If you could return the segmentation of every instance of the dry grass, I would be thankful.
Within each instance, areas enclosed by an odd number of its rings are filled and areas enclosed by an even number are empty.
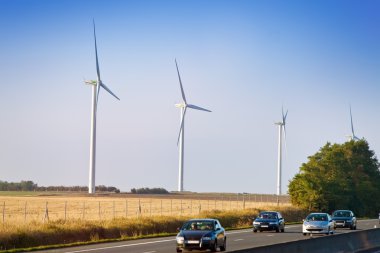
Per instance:
[[[0,250],[47,245],[77,243],[105,240],[121,240],[151,235],[175,233],[177,227],[181,226],[183,222],[190,218],[203,217],[218,218],[226,228],[237,228],[251,225],[253,216],[256,216],[260,209],[274,209],[281,210],[288,221],[299,220],[303,217],[298,214],[302,211],[291,207],[290,201],[284,197],[277,206],[277,197],[270,195],[205,194],[195,194],[145,195],[115,194],[90,196],[86,194],[59,194],[39,196],[35,193],[16,194],[8,195],[1,191],[0,198]]]
[[[134,218],[118,218],[110,220],[95,221],[77,220],[72,219],[67,221],[61,220],[52,221],[44,223],[38,222],[30,222],[27,224],[4,223],[0,230],[0,250],[19,248],[35,247],[43,245],[66,244],[71,243],[95,241],[111,239],[116,240],[120,240],[155,234],[166,234],[175,233],[177,228],[181,226],[183,222],[191,218],[204,218],[206,217],[219,219],[222,225],[227,228],[233,228],[250,227],[252,223],[252,218],[256,216],[260,210],[272,210],[276,209],[282,212],[287,222],[295,221],[299,221],[300,217],[304,217],[305,213],[298,209],[291,207],[286,207],[264,206],[259,209],[252,209],[224,211],[203,211],[199,214],[173,217],[169,216],[146,217]]]
[[[121,218],[128,218],[162,216],[192,216],[201,213],[202,211],[221,210],[225,211],[255,208],[271,205],[276,205],[276,199],[271,195],[254,195],[247,197],[237,195],[193,194],[186,194],[184,195],[164,195],[136,196],[126,195],[122,196],[118,195],[106,196],[99,195],[94,197],[86,195],[80,196],[73,195],[41,196],[0,196],[0,223],[11,222],[17,224],[23,224],[33,222],[41,222],[63,220],[65,221],[74,220],[100,221]],[[284,207],[292,206],[288,201],[281,201],[279,206]]]

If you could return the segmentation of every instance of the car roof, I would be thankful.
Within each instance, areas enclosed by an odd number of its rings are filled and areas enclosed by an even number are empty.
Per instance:
[[[207,218],[201,219],[203,218],[199,219],[191,219],[187,221],[219,221],[217,219]]]

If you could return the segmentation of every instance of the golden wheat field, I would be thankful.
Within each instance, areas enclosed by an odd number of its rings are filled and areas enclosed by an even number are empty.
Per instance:
[[[108,220],[118,218],[129,218],[159,216],[179,216],[196,215],[203,211],[219,210],[223,211],[236,210],[242,210],[252,208],[258,208],[270,205],[277,205],[277,197],[273,195],[252,195],[212,194],[158,195],[137,195],[123,194],[97,195],[93,196],[73,194],[57,195],[38,195],[34,194],[30,196],[24,195],[8,196],[3,193],[0,197],[0,211],[1,215],[0,219],[4,223],[12,222],[13,223],[43,222],[57,220],[76,220],[78,219],[91,221],[98,220]],[[283,198],[278,202],[281,207],[291,206],[287,198]]]

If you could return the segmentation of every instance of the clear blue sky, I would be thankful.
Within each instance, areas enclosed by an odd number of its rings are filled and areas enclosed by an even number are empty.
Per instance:
[[[178,164],[178,149],[176,144],[181,114],[174,104],[182,101],[174,61],[177,58],[188,102],[210,109],[212,113],[188,111],[185,128],[185,190],[201,192],[242,192],[275,194],[276,190],[277,148],[278,132],[274,122],[281,120],[281,105],[289,110],[287,125],[287,144],[283,164],[283,192],[287,191],[288,181],[299,171],[299,167],[326,142],[344,143],[350,133],[349,106],[351,102],[356,135],[367,139],[371,147],[379,156],[380,148],[380,89],[380,1],[373,0],[279,1],[275,0],[225,1],[158,1],[138,0],[134,1],[34,0],[0,0],[0,79],[0,180],[13,181],[32,180],[40,185],[88,185],[88,173],[90,130],[91,88],[83,83],[83,78],[96,79],[92,18],[96,22],[101,78],[122,100],[118,101],[104,91],[100,94],[98,112],[98,138],[96,184],[111,185],[126,191],[134,187],[163,187],[169,190],[177,190]]]

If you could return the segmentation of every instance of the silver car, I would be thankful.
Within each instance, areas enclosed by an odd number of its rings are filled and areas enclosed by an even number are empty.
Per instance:
[[[310,213],[304,220],[302,228],[302,231],[304,236],[314,234],[327,234],[325,235],[333,234],[335,226],[334,222],[329,214],[325,213]]]

